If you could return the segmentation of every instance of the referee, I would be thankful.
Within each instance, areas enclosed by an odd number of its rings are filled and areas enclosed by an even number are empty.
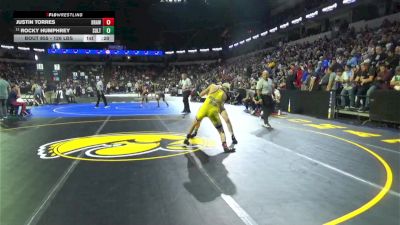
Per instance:
[[[268,128],[272,128],[272,127],[269,123],[268,118],[272,112],[273,111],[274,103],[273,98],[274,88],[272,79],[269,78],[269,72],[265,70],[262,72],[262,76],[258,81],[256,89],[257,89],[257,94],[260,99],[262,99],[263,116],[264,122],[262,126]]]
[[[109,108],[108,104],[107,106],[107,101],[104,94],[104,86],[102,81],[101,78],[99,78],[96,84],[97,94],[97,102],[95,108],[98,108],[99,106],[100,99],[101,97],[104,103],[104,108]]]
[[[183,109],[182,114],[186,114],[191,113],[189,103],[189,97],[191,93],[191,87],[192,85],[190,80],[184,72],[182,75],[182,79],[179,83],[182,89],[183,99],[184,107],[184,111]]]

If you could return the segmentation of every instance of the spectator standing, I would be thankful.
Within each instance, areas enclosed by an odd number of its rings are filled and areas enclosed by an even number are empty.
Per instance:
[[[45,89],[45,97],[46,101],[50,104],[52,104],[52,97],[56,90],[56,88],[55,84],[51,81],[52,82],[47,82]]]
[[[78,84],[77,86],[76,84],[75,90],[76,94],[74,94],[78,97],[80,97],[82,94],[82,89],[80,84]]]
[[[7,100],[10,90],[10,85],[5,79],[4,75],[1,72],[0,77],[0,121],[1,121],[7,118]]]

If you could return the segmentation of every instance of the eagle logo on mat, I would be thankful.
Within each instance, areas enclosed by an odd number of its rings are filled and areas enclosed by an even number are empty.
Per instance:
[[[41,159],[50,159],[65,158],[77,160],[111,162],[126,161],[145,160],[165,158],[181,155],[200,150],[211,148],[216,146],[215,142],[204,138],[197,137],[191,140],[192,146],[187,146],[183,144],[186,135],[177,133],[136,133],[118,133],[89,136],[62,140],[50,143],[40,146],[38,153]]]

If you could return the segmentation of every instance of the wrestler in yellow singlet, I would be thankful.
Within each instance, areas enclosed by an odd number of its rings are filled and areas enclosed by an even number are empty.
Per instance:
[[[233,127],[226,109],[225,110],[224,104],[221,104],[220,106],[219,113],[226,123],[226,124],[231,135],[233,145],[238,144],[238,142],[234,134]],[[199,127],[200,126],[196,126],[191,136],[191,138],[195,137],[197,134]],[[198,114],[197,118],[204,118],[199,115],[200,113],[204,115],[204,113],[199,111]],[[209,117],[211,121],[218,121],[218,119],[211,119],[211,117]],[[222,86],[218,85],[219,88],[222,88]]]
[[[219,116],[221,106],[225,100],[226,96],[225,92],[221,89],[217,89],[214,93],[209,93],[205,101],[197,113],[196,118],[200,122],[204,117],[208,117],[210,119],[214,126],[220,125],[221,123]],[[209,89],[214,88],[213,86]]]
[[[227,147],[225,134],[219,116],[221,109],[223,109],[223,105],[227,98],[226,94],[229,90],[230,85],[227,83],[225,83],[221,86],[217,86],[219,85],[212,84],[206,89],[201,92],[200,96],[208,95],[205,101],[199,110],[196,116],[196,119],[193,124],[184,142],[187,146],[189,143],[189,138],[192,138],[192,132],[199,127],[201,122],[204,117],[208,117],[219,132],[224,150],[226,152],[231,152],[232,150]]]

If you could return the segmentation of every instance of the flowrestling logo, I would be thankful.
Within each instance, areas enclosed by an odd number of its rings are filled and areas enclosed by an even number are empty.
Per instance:
[[[119,162],[128,161],[147,160],[165,158],[181,155],[200,150],[211,148],[216,146],[215,142],[207,139],[198,137],[191,139],[191,146],[187,146],[183,144],[186,135],[177,133],[162,133],[158,132],[150,133],[138,133],[118,133],[81,137],[57,141],[40,146],[38,153],[41,159],[50,159],[65,158],[79,160],[105,162]]]

